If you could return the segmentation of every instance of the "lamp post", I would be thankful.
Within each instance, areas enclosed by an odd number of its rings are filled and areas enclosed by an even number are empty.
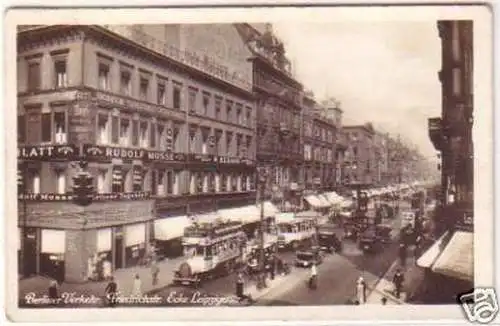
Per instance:
[[[260,254],[259,252],[260,257],[259,266],[259,275],[257,287],[261,289],[266,287],[265,264],[264,259],[265,261],[264,248],[265,243],[264,234],[264,222],[265,224],[264,217],[264,204],[265,200],[264,195],[265,187],[267,179],[267,174],[264,168],[262,166],[258,171],[259,192],[260,202],[260,231],[259,248]]]
[[[82,231],[82,248],[84,248],[86,243],[86,236],[85,231],[87,227],[88,221],[87,216],[85,216],[85,207],[90,205],[93,201],[94,191],[93,178],[87,169],[89,163],[85,160],[81,160],[77,163],[80,169],[73,178],[73,202],[77,205],[83,208],[83,212]]]

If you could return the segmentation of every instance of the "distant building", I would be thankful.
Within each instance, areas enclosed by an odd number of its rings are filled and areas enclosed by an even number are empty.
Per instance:
[[[354,183],[373,184],[376,180],[376,169],[374,165],[374,148],[373,146],[375,131],[371,123],[369,123],[362,125],[358,125],[344,126],[343,129],[348,140],[348,147],[345,153],[344,163],[346,168],[345,179],[345,184]]]

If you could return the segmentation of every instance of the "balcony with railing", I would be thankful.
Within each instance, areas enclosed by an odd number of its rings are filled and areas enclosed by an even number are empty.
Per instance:
[[[442,119],[438,117],[439,118],[429,118],[428,121],[428,126],[429,136],[434,147],[438,150],[442,149],[443,135],[443,126]]]
[[[245,90],[251,91],[252,87],[251,78],[246,76],[241,72],[233,69],[209,56],[197,53],[195,51],[187,49],[181,49],[172,44],[168,44],[164,40],[160,40],[148,34],[135,25],[101,25],[106,29],[125,38],[133,41],[146,48],[190,67]]]

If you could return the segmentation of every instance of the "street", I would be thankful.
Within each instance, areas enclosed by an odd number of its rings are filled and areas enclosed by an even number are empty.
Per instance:
[[[301,279],[292,284],[287,284],[287,288],[282,288],[272,292],[262,297],[259,301],[258,305],[321,305],[344,304],[349,300],[355,298],[356,281],[360,275],[365,279],[368,288],[373,287],[376,283],[386,272],[398,257],[398,243],[396,240],[401,223],[401,218],[398,216],[392,220],[389,219],[384,221],[385,224],[391,224],[393,230],[392,235],[393,241],[389,244],[385,245],[381,251],[373,254],[364,254],[357,248],[357,244],[352,241],[344,240],[344,251],[340,254],[328,255],[324,261],[318,268],[318,288],[315,290],[310,290],[307,285],[308,273]],[[408,208],[407,203],[402,203],[401,210]]]
[[[267,293],[257,300],[257,305],[321,305],[344,304],[349,300],[354,298],[356,281],[360,275],[364,278],[369,288],[374,286],[379,279],[384,275],[398,256],[398,246],[397,237],[401,224],[401,219],[398,215],[395,219],[385,219],[383,224],[390,224],[393,230],[392,235],[393,241],[385,246],[378,252],[371,254],[364,254],[357,247],[357,243],[349,240],[343,240],[343,250],[341,254],[325,254],[325,258],[322,264],[318,266],[319,286],[317,290],[310,290],[307,285],[307,281],[310,274],[309,270],[294,266],[290,275],[287,276],[287,281],[282,286]],[[199,290],[187,287],[169,285],[159,291],[154,292],[158,295],[164,297],[167,304],[175,304],[175,300],[180,301],[196,296],[230,296],[235,294],[236,274],[232,274],[227,276],[213,279],[204,283]],[[283,252],[279,255],[292,265],[295,258],[295,252]],[[401,204],[402,211],[408,207],[406,202]],[[369,210],[369,214],[374,214],[373,210]],[[247,285],[253,281],[247,280]]]

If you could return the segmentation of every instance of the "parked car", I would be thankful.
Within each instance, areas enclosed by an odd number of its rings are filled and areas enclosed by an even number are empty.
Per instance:
[[[312,248],[308,250],[298,251],[296,255],[295,265],[299,267],[311,267],[312,265],[313,264],[318,265],[322,263],[323,259],[321,251],[317,248]]]
[[[340,252],[342,249],[342,242],[337,236],[335,232],[335,225],[331,224],[324,224],[318,226],[318,232],[317,230],[318,238],[318,242],[320,249],[326,251],[330,253],[336,252]]]

